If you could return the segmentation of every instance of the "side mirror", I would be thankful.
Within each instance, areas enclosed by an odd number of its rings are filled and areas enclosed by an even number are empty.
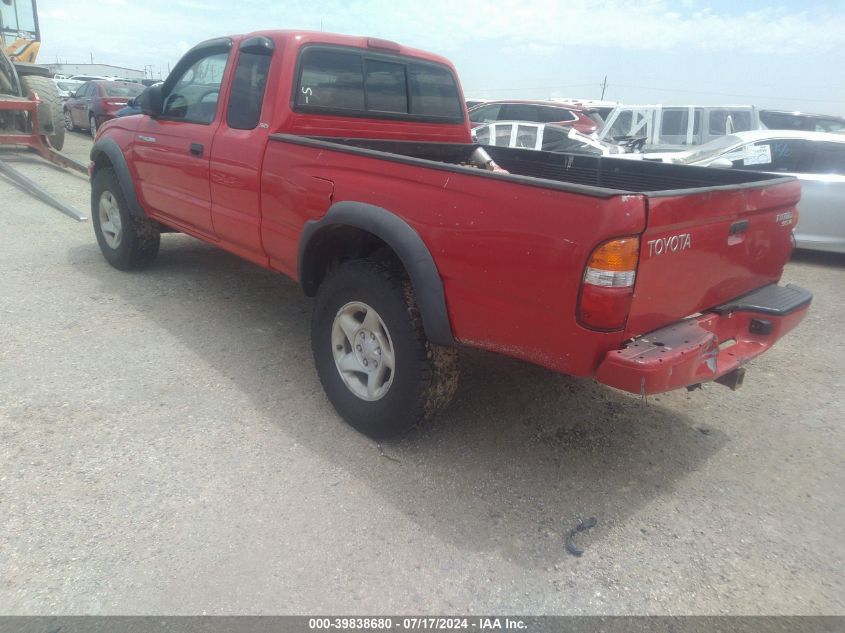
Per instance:
[[[151,86],[135,99],[135,103],[140,107],[143,114],[153,117],[159,116],[162,112],[163,106],[163,99],[161,86]]]

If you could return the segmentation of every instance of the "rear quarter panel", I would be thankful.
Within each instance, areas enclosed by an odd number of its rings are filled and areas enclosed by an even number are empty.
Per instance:
[[[453,171],[419,166],[271,140],[265,158],[262,188],[263,242],[273,266],[296,278],[298,239],[306,220],[322,218],[332,202],[357,201],[385,208],[409,223],[427,244],[443,280],[454,336],[462,343],[514,356],[574,375],[590,375],[605,352],[620,345],[623,334],[591,332],[576,324],[575,315],[582,272],[587,256],[598,243],[612,237],[641,233],[646,222],[642,196],[616,196],[602,198],[516,183],[507,176],[491,176],[465,167]],[[325,182],[334,182],[331,194],[325,187]]]

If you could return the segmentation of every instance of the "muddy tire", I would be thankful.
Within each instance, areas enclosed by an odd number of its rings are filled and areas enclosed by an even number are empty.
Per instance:
[[[42,128],[52,147],[60,151],[64,145],[65,133],[65,123],[63,113],[63,106],[56,86],[51,78],[31,75],[22,75],[20,79],[23,96],[28,97],[30,91],[35,91],[41,101],[45,104],[50,116],[50,122],[42,122]],[[45,127],[44,123],[49,123]]]
[[[158,223],[145,217],[137,217],[130,212],[118,180],[113,170],[109,168],[102,168],[96,172],[92,183],[91,206],[91,216],[97,241],[104,256],[111,265],[120,270],[132,270],[147,267],[154,261],[158,253],[160,244],[160,229]]]
[[[312,349],[318,374],[327,396],[341,417],[360,432],[375,439],[382,439],[402,434],[446,407],[454,395],[458,381],[459,370],[457,349],[433,345],[426,338],[413,290],[406,274],[398,264],[385,258],[348,261],[332,272],[319,289],[312,319]]]

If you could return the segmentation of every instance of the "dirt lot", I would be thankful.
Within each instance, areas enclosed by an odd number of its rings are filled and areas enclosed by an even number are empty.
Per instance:
[[[735,393],[718,386],[641,400],[586,381],[573,379],[501,357],[468,351],[462,354],[463,376],[456,402],[434,425],[381,449],[340,422],[323,395],[310,358],[308,329],[311,301],[291,282],[182,235],[166,235],[156,267],[139,275],[117,272],[102,260],[89,222],[78,224],[0,180],[0,483],[0,612],[8,614],[515,612],[519,613],[624,614],[845,614],[845,463],[845,348],[841,327],[845,304],[845,257],[797,255],[784,276],[817,294],[811,314],[799,329],[750,366],[744,388]],[[17,152],[0,155],[83,211],[88,209],[88,182]],[[564,535],[579,519],[595,516],[599,525],[579,537],[583,558],[565,553]],[[85,160],[90,140],[72,133],[67,153]]]

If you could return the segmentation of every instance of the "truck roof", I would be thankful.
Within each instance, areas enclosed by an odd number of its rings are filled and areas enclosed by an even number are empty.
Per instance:
[[[261,30],[255,32],[226,36],[237,41],[248,38],[262,36],[270,38],[278,44],[294,41],[298,46],[313,43],[344,46],[376,51],[388,52],[413,57],[447,66],[454,71],[454,67],[451,61],[442,56],[418,49],[402,45],[394,41],[368,36],[355,36],[317,31],[299,30]],[[206,43],[222,39],[215,38],[198,44],[195,48],[201,47]]]

